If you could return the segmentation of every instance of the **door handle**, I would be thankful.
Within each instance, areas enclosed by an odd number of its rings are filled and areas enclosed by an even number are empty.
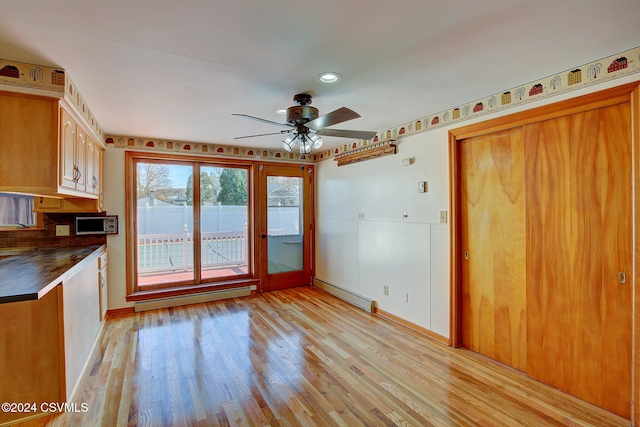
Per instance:
[[[470,252],[466,251],[464,253],[464,259],[467,260],[469,259],[469,253]]]
[[[261,237],[262,238],[264,239],[268,236],[266,234],[262,234]]]
[[[618,280],[620,284],[625,284],[626,282],[626,274],[623,272],[619,272],[618,275]]]

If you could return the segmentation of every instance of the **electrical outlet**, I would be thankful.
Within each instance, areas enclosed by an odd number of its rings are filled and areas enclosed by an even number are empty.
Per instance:
[[[358,216],[359,219],[364,219],[365,215],[364,213],[359,213]]]
[[[408,218],[408,213],[404,212],[402,218],[403,216],[403,220],[407,220]]]
[[[424,181],[418,183],[418,192],[421,193],[426,193],[428,190],[428,186],[426,181]]]
[[[389,294],[389,286],[387,285],[383,285],[383,295],[388,296]]]
[[[448,221],[447,216],[447,212],[446,210],[444,211],[440,211],[440,223],[447,223]]]
[[[70,226],[68,225],[56,225],[56,236],[69,236],[70,234]]]

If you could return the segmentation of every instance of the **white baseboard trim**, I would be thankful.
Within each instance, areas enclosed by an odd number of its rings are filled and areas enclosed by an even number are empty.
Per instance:
[[[206,293],[189,295],[177,297],[171,297],[145,301],[136,302],[135,307],[135,312],[139,312],[144,311],[162,308],[166,308],[179,306],[193,304],[247,296],[251,295],[251,286],[246,286],[246,287],[215,291]]]
[[[314,278],[313,283],[314,286],[341,299],[366,311],[373,314],[375,307],[375,301],[367,298],[363,296],[344,289],[338,286],[322,280]]]

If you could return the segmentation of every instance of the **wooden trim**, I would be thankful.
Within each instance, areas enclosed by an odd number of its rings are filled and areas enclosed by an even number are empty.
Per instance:
[[[200,284],[202,280],[202,272],[201,227],[201,211],[200,207],[201,201],[200,185],[201,179],[201,163],[194,163],[192,166],[192,185],[193,209],[192,213],[193,217],[193,245],[192,249],[193,253],[193,279],[196,283]],[[249,206],[247,206],[247,211],[249,210]]]
[[[461,261],[458,255],[460,244],[460,224],[459,159],[459,146],[456,137],[451,133],[449,133],[449,177],[450,183],[449,187],[450,211],[450,319],[450,329],[449,333],[451,346],[458,348],[462,345],[461,326],[461,296],[460,275]]]
[[[136,205],[135,194],[132,188],[135,184],[133,181],[135,174],[133,170],[135,166],[135,152],[125,151],[125,225],[126,247],[125,257],[126,259],[126,296],[133,294],[136,281],[137,269],[135,260],[136,256],[135,241],[136,239],[134,231],[136,228],[136,216],[133,215]]]
[[[127,150],[125,156],[126,227],[127,279],[127,301],[134,301],[147,298],[144,295],[155,294],[179,295],[185,290],[189,290],[185,293],[203,292],[209,289],[224,289],[228,283],[247,282],[255,281],[255,269],[253,263],[255,256],[255,251],[251,243],[255,222],[252,217],[253,210],[251,204],[255,202],[252,193],[252,171],[255,161],[239,160],[231,160],[217,157],[163,153],[144,152]],[[137,288],[137,266],[134,261],[137,257],[136,232],[136,205],[134,184],[138,162],[147,162],[166,164],[187,165],[193,168],[194,181],[199,181],[200,167],[207,166],[229,168],[239,168],[247,171],[248,177],[248,199],[247,213],[249,220],[249,253],[247,253],[247,263],[250,269],[249,273],[220,279],[202,279],[200,272],[196,267],[193,279],[177,283],[151,285],[144,290]],[[194,245],[195,260],[200,260],[198,245]],[[200,209],[194,205],[194,218],[200,218]],[[194,186],[194,200],[199,200],[198,186]],[[194,235],[197,239],[201,234],[199,225],[194,230]]]
[[[640,287],[638,263],[640,258],[640,228],[638,222],[638,215],[640,211],[640,86],[637,85],[631,96],[630,102],[631,106],[631,121],[632,125],[631,134],[632,143],[631,147],[632,157],[632,220],[632,264],[633,268],[632,279],[632,356],[632,392],[631,425],[640,426]]]
[[[21,98],[25,98],[41,100],[51,101],[57,104],[62,98],[51,96],[39,95],[30,93],[16,92],[12,91],[0,90],[0,96],[9,96]]]
[[[199,293],[216,291],[248,286],[257,286],[259,279],[249,279],[237,280],[214,284],[189,285],[169,288],[144,291],[138,291],[126,296],[126,301],[142,301],[161,298],[177,297]]]
[[[309,174],[310,178],[309,193],[309,201],[310,205],[309,210],[309,218],[310,224],[309,233],[310,237],[309,252],[310,261],[309,274],[309,283],[312,284],[313,282],[316,270],[316,262],[315,250],[316,238],[315,205],[316,198],[315,191],[316,182],[315,175],[315,167],[311,165]]]
[[[135,308],[133,307],[123,307],[125,308],[113,309],[107,310],[106,318],[107,317],[108,318],[113,317],[135,313]]]
[[[380,316],[399,324],[400,324],[433,340],[439,343],[448,346],[452,345],[449,339],[430,330],[415,324],[395,315],[375,307],[374,311],[373,313]]]
[[[632,141],[633,220],[633,276],[631,285],[633,294],[632,311],[632,364],[631,368],[632,382],[632,391],[631,426],[640,426],[640,285],[640,273],[637,268],[640,255],[640,227],[638,227],[637,216],[640,211],[640,80],[616,87],[521,112],[455,129],[449,131],[450,202],[451,216],[450,239],[451,244],[450,279],[451,300],[450,323],[451,345],[456,347],[461,345],[460,323],[461,319],[461,279],[460,274],[461,256],[459,252],[460,226],[460,199],[459,142],[463,139],[495,132],[568,115],[623,103],[630,102],[632,119],[631,137]]]
[[[559,117],[630,101],[630,95],[640,82],[634,82],[609,89],[550,104],[482,122],[451,130],[450,134],[454,135],[456,140],[482,135]]]

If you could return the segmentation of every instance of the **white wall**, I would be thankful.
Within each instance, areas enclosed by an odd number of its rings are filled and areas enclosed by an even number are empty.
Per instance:
[[[107,236],[107,283],[109,296],[108,301],[110,310],[128,307],[133,307],[134,303],[127,303],[126,298],[126,225],[125,194],[125,150],[108,146],[105,155],[104,164],[105,176],[105,208],[108,214],[118,215],[119,225],[119,234]]]
[[[332,160],[320,161],[316,167],[316,278],[375,300],[380,309],[449,338],[449,320],[450,256],[449,224],[440,224],[439,212],[449,209],[448,130],[571,98],[638,80],[638,75],[632,75],[579,90],[476,119],[458,123],[453,127],[443,127],[398,140],[398,154],[340,167]],[[428,193],[418,193],[419,181],[428,181]],[[401,166],[401,159],[415,157],[415,163],[409,166]],[[389,296],[383,296],[383,285],[390,286]],[[409,293],[409,303],[404,302],[404,293]],[[401,219],[404,212],[408,214],[408,220]]]

